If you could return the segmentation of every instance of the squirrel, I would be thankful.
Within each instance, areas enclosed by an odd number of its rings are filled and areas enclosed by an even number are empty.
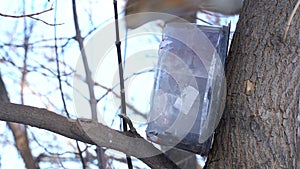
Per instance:
[[[126,4],[125,11],[125,16],[138,13],[147,12],[153,12],[166,13],[180,17],[185,18],[194,14],[198,11],[206,12],[213,12],[228,16],[233,15],[239,14],[243,4],[243,0],[128,0]],[[133,15],[126,18],[126,27],[129,29],[134,29],[150,21],[155,20],[155,18],[148,17],[142,17]],[[157,19],[161,19],[167,22],[169,20],[164,20],[164,18],[156,18]]]

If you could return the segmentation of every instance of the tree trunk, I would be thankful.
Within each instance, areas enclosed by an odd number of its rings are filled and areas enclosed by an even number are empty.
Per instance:
[[[29,144],[29,139],[28,141],[26,126],[24,125],[11,122],[6,123],[11,130],[14,138],[16,148],[24,161],[25,165],[27,169],[37,169],[38,167],[31,152],[31,150]],[[9,103],[10,101],[3,81],[2,78],[1,73],[0,75],[0,102],[5,103]]]
[[[234,37],[226,66],[227,87],[228,91],[226,108],[222,119],[219,126],[216,131],[215,139],[212,151],[207,161],[206,168],[253,168],[257,169],[262,168],[278,168],[295,169],[296,167],[297,122],[297,117],[299,113],[299,89],[300,83],[299,78],[300,66],[299,62],[300,54],[300,13],[298,8],[292,21],[285,41],[282,40],[289,16],[290,17],[297,0],[284,1],[280,0],[261,0],[257,1],[245,0],[244,5]]]

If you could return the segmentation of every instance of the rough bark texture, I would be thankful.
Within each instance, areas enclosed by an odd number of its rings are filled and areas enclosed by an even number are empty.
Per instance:
[[[289,29],[286,41],[282,41],[283,34],[289,17],[297,1],[293,0],[284,1],[280,0],[261,0],[257,1],[245,0],[244,5],[234,37],[231,49],[227,60],[226,71],[228,94],[226,108],[222,119],[216,133],[213,148],[205,168],[253,168],[257,169],[262,168],[275,168],[296,169],[296,158],[297,154],[296,150],[297,128],[298,128],[297,117],[299,113],[299,87],[300,83],[299,78],[300,66],[299,62],[300,54],[300,9],[298,9]]]

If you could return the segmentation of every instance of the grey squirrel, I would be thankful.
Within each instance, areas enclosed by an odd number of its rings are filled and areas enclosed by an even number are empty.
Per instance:
[[[133,14],[145,12],[155,12],[166,13],[174,15],[180,17],[185,17],[194,14],[198,11],[207,12],[212,12],[219,13],[223,15],[234,15],[239,14],[243,4],[243,0],[128,0],[125,9],[125,15],[127,16]],[[150,21],[154,20],[153,18],[145,16],[141,17],[136,15],[131,15],[133,16],[126,17],[126,27],[130,29],[136,28]],[[164,18],[156,18],[161,19],[165,21]]]

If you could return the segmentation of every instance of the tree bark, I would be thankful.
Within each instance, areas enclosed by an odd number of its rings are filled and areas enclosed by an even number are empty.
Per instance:
[[[296,169],[296,159],[297,153],[296,149],[297,139],[297,117],[299,114],[299,89],[300,83],[299,78],[300,66],[299,62],[300,54],[300,31],[300,13],[298,8],[289,28],[286,41],[282,40],[286,25],[297,0],[281,1],[283,0],[261,0],[257,1],[245,0],[243,9],[237,27],[227,61],[226,67],[227,87],[227,101],[225,111],[215,135],[215,139],[212,151],[207,161],[206,168],[277,168]]]

